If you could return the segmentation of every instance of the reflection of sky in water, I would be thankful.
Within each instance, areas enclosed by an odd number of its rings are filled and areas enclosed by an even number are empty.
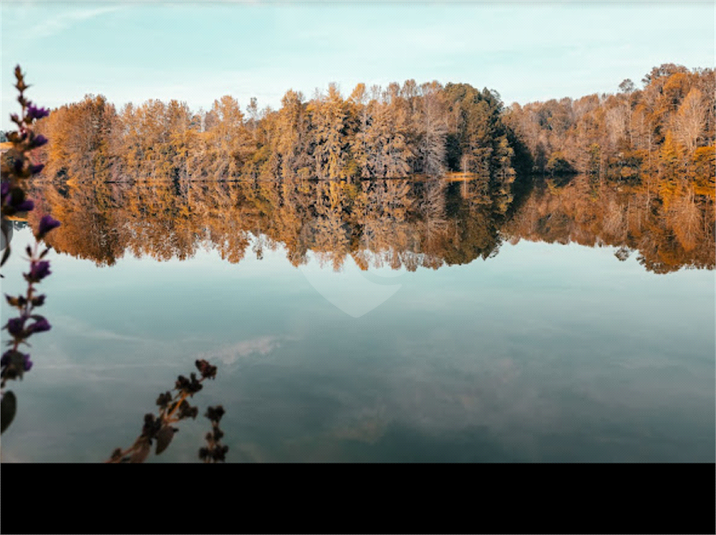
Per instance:
[[[216,252],[202,252],[186,262],[123,258],[112,268],[98,268],[91,262],[52,254],[53,274],[42,286],[49,296],[45,310],[54,330],[32,339],[35,366],[24,381],[10,385],[19,396],[19,416],[2,438],[3,461],[102,461],[117,447],[131,444],[158,394],[172,386],[177,375],[191,372],[194,359],[201,356],[219,365],[218,377],[194,398],[202,413],[207,405],[221,403],[228,409],[223,423],[231,461],[714,461],[714,272],[686,271],[660,276],[645,272],[634,258],[619,263],[611,250],[521,242],[515,246],[504,244],[497,258],[461,266],[405,271],[373,270],[360,278],[381,285],[401,285],[398,291],[373,310],[355,319],[326,300],[309,281],[310,277],[340,278],[329,266],[319,271],[309,263],[310,276],[288,264],[282,251],[265,251],[262,262],[248,256],[239,266],[220,261]],[[202,418],[184,423],[170,448],[152,461],[194,461],[209,423]],[[21,247],[31,238],[25,229],[13,237],[14,254],[4,269],[3,292],[20,289]],[[358,271],[349,258],[343,272]]]

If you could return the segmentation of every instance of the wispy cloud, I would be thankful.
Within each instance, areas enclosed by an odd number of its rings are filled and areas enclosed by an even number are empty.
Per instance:
[[[116,5],[91,8],[83,8],[70,11],[59,14],[55,14],[52,18],[44,21],[40,24],[35,24],[29,27],[25,35],[29,39],[38,39],[50,37],[61,33],[77,24],[97,17],[108,13],[115,12],[124,8],[124,6]]]
[[[134,336],[126,335],[105,329],[94,327],[78,319],[68,316],[59,316],[54,319],[53,323],[57,326],[61,326],[65,332],[70,332],[74,335],[80,336],[86,338],[109,341],[150,342],[150,340]]]
[[[255,338],[241,341],[237,343],[219,348],[215,350],[202,353],[200,357],[209,360],[216,359],[228,365],[236,362],[240,359],[252,356],[265,356],[281,346],[282,341],[287,339],[286,337],[274,336],[263,336]]]
[[[310,96],[314,89],[336,81],[346,94],[359,82],[383,85],[412,78],[418,81],[462,82],[498,90],[506,104],[613,91],[623,78],[638,79],[659,63],[672,62],[694,67],[713,65],[713,1],[677,5],[649,0],[623,3],[618,0],[590,3],[567,0],[548,2],[510,0],[507,5],[481,1],[392,2],[388,3],[316,0],[293,5],[279,1],[243,2],[222,1],[199,4],[192,0],[175,0],[172,4],[150,1],[121,4],[109,1],[61,3],[2,0],[2,73],[9,75],[18,61],[27,71],[33,86],[32,97],[47,107],[78,100],[86,93],[102,94],[118,106],[151,98],[185,100],[191,108],[210,108],[214,99],[229,93],[245,105],[250,97],[258,97],[261,106],[278,106],[282,95],[290,88]],[[2,108],[15,110],[12,90],[2,93]],[[8,113],[2,113],[2,127],[12,128]]]

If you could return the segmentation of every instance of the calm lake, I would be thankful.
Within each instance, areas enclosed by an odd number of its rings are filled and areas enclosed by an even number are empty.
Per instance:
[[[218,377],[192,399],[202,415],[208,405],[222,404],[227,412],[222,422],[230,462],[713,462],[715,454],[715,348],[713,204],[678,198],[664,217],[650,206],[650,193],[597,184],[579,176],[566,185],[544,184],[520,198],[486,196],[478,183],[376,181],[368,183],[302,182],[286,184],[49,184],[37,188],[38,214],[50,213],[64,223],[53,238],[52,276],[41,284],[52,331],[32,338],[33,370],[11,387],[18,397],[18,416],[2,438],[2,462],[102,462],[118,447],[128,447],[141,431],[144,413],[154,412],[157,395],[173,387],[176,376],[194,371],[194,359],[203,358],[218,366]],[[184,422],[170,447],[150,462],[195,462],[210,422],[201,416]],[[19,293],[26,264],[22,249],[34,239],[24,223],[15,223],[12,258],[4,268],[3,292]]]

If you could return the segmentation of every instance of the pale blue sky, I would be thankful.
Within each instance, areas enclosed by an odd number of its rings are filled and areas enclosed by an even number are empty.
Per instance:
[[[28,95],[41,105],[52,106],[81,99],[87,93],[103,94],[118,105],[152,98],[185,100],[192,108],[209,108],[215,98],[232,93],[244,107],[252,95],[258,97],[260,106],[276,106],[289,87],[310,94],[335,80],[346,95],[359,82],[383,85],[412,78],[418,81],[462,82],[498,90],[506,104],[613,91],[627,76],[637,82],[654,66],[670,61],[692,67],[714,67],[714,3],[504,3],[337,3],[167,3],[9,2],[2,0],[2,128],[9,128],[8,114],[15,111],[12,68],[20,62],[33,86]]]

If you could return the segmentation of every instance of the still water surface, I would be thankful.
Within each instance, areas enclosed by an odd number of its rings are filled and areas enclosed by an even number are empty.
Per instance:
[[[711,269],[673,269],[662,275],[646,269],[637,252],[620,262],[618,248],[597,237],[594,246],[540,241],[533,232],[528,239],[513,239],[517,231],[498,230],[495,250],[481,233],[461,234],[460,243],[482,242],[473,258],[440,262],[420,258],[402,262],[390,259],[390,250],[417,251],[415,247],[386,242],[367,263],[362,255],[326,256],[329,247],[308,246],[297,262],[291,246],[252,227],[243,231],[245,253],[239,262],[230,262],[220,243],[199,236],[190,253],[150,254],[128,245],[126,252],[107,258],[82,252],[109,240],[93,219],[73,242],[59,240],[51,256],[53,275],[41,284],[49,297],[44,312],[54,326],[51,332],[32,338],[34,367],[25,380],[12,386],[19,400],[18,417],[2,438],[3,462],[94,462],[106,460],[114,448],[129,446],[141,430],[144,413],[153,411],[156,395],[172,387],[177,375],[192,372],[195,358],[204,358],[219,366],[218,377],[193,398],[201,412],[209,405],[221,404],[227,409],[222,424],[231,462],[371,461],[522,462],[714,461],[715,407],[714,275]],[[169,449],[151,462],[194,462],[209,425],[205,418],[184,422]],[[14,254],[4,269],[3,292],[21,287],[22,245],[33,240],[27,227],[14,230]],[[461,213],[447,218],[445,235],[472,225]],[[71,228],[70,209],[54,202],[48,207]],[[402,223],[416,220],[391,216],[389,235],[400,238]],[[137,236],[136,225],[113,222],[108,227]],[[345,231],[345,224],[323,229],[326,236]],[[143,225],[153,226],[146,210]]]

